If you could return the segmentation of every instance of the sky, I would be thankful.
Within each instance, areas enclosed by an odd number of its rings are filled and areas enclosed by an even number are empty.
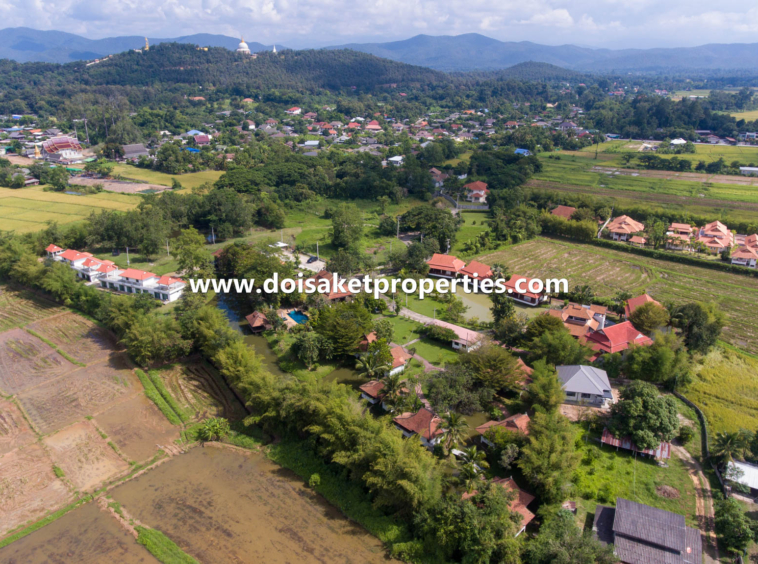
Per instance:
[[[655,0],[411,0],[0,0],[0,20],[3,26],[66,31],[93,39],[123,35],[138,35],[167,38],[200,33],[213,33],[236,36],[266,44],[278,43],[294,48],[317,47],[350,43],[384,42],[408,38],[418,34],[451,35],[478,33],[504,41],[529,41],[552,45],[569,44],[608,48],[693,46],[708,43],[758,43],[758,4],[753,0]]]

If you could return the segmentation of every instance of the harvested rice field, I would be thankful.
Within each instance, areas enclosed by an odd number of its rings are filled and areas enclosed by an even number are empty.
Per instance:
[[[32,330],[53,343],[78,361],[86,364],[94,360],[111,354],[117,347],[115,340],[109,332],[88,319],[70,312],[38,321],[29,325],[28,329]]]
[[[16,327],[66,311],[55,304],[37,296],[29,290],[18,290],[5,285],[0,285],[0,332],[11,328]]]
[[[0,390],[7,395],[15,394],[57,378],[64,374],[73,370],[76,366],[62,356],[52,347],[38,338],[19,328],[15,328],[0,334]]]

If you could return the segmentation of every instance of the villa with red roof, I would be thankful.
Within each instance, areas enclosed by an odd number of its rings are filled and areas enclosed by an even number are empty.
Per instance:
[[[566,219],[571,219],[572,215],[576,210],[576,208],[569,206],[559,205],[551,211],[551,214],[557,216],[562,217]]]
[[[653,340],[636,329],[629,320],[621,323],[590,333],[583,339],[584,343],[597,353],[590,360],[594,360],[604,353],[610,354],[624,351],[633,345],[644,346],[651,345]]]
[[[536,497],[520,489],[512,477],[507,479],[503,478],[495,478],[490,482],[502,487],[508,491],[517,493],[510,505],[510,510],[521,515],[521,520],[520,527],[515,536],[519,536],[524,531],[526,527],[536,516],[527,507]],[[463,493],[462,499],[469,499],[478,493],[475,489],[472,493]]]
[[[441,427],[442,421],[434,412],[424,406],[416,413],[407,412],[393,419],[393,423],[402,433],[406,439],[415,435],[419,436],[423,445],[431,450],[435,445],[439,444],[444,433]]]
[[[509,296],[520,303],[531,306],[536,306],[548,300],[547,293],[543,290],[539,292],[532,292],[529,288],[529,284],[533,279],[518,275],[513,275],[505,284]]]
[[[413,356],[407,352],[401,345],[390,348],[390,352],[392,356],[392,365],[388,375],[394,375],[403,372],[407,364]]]
[[[625,315],[626,319],[629,319],[631,315],[637,308],[646,303],[653,303],[661,307],[663,307],[662,305],[647,294],[643,294],[643,295],[632,298],[628,300],[625,305]]]
[[[546,312],[546,315],[550,315],[561,319],[564,325],[575,338],[580,338],[585,336],[590,332],[595,331],[605,326],[607,310],[606,307],[593,304],[588,306],[583,306],[575,303],[571,303],[561,310],[551,309]]]
[[[731,264],[735,265],[744,266],[750,268],[756,268],[756,264],[758,261],[758,253],[755,248],[752,248],[747,246],[739,247],[739,248],[731,253]]]
[[[747,236],[744,240],[744,246],[748,247],[754,250],[758,251],[758,234],[754,234]]]
[[[456,278],[465,267],[465,263],[461,260],[454,256],[445,254],[435,253],[426,263],[429,267],[429,275],[432,276],[448,278]]]
[[[464,185],[464,187],[467,191],[466,200],[470,202],[483,204],[486,203],[487,193],[489,192],[487,184],[481,181],[477,181]]]
[[[52,137],[42,143],[42,148],[41,155],[46,160],[63,164],[69,164],[81,162],[83,158],[81,145],[77,139],[68,136]]]
[[[385,386],[384,382],[381,380],[372,380],[360,386],[359,389],[361,392],[361,398],[368,401],[371,405],[375,404],[381,400],[384,394],[382,392]]]
[[[436,319],[431,322],[431,324],[453,331],[456,335],[455,339],[452,340],[451,344],[454,350],[470,351],[479,347],[482,343],[482,334],[476,331],[469,329],[443,321]]]
[[[613,240],[622,241],[628,241],[636,233],[644,231],[644,225],[641,223],[634,220],[628,216],[623,215],[612,220],[607,226],[607,228]]]
[[[719,254],[725,250],[734,246],[734,235],[728,227],[719,221],[714,221],[701,228],[695,239],[695,240],[704,244],[708,252],[715,254]]]
[[[301,114],[302,110],[301,108],[297,107],[293,107],[285,111],[285,113],[292,116]]]
[[[667,234],[673,234],[684,235],[689,238],[693,235],[694,229],[690,224],[680,223],[673,223],[668,227]]]
[[[50,244],[45,250],[49,258],[54,258],[59,256],[63,251],[63,249],[53,244]]]
[[[471,277],[469,278],[481,280],[492,277],[492,270],[488,265],[475,261],[470,261],[460,272],[461,275]]]
[[[308,280],[315,280],[315,285],[318,292],[326,297],[331,302],[337,302],[346,301],[354,295],[347,287],[347,283],[343,285],[344,291],[334,281],[334,274],[322,269]]]
[[[382,129],[380,124],[375,120],[371,120],[365,127],[366,130],[371,131],[381,131]]]
[[[530,419],[527,413],[520,413],[508,417],[501,421],[489,421],[480,426],[476,427],[476,431],[480,434],[482,443],[491,447],[495,446],[493,443],[486,439],[485,434],[490,428],[502,428],[512,432],[521,433],[525,435],[529,435],[529,427]]]

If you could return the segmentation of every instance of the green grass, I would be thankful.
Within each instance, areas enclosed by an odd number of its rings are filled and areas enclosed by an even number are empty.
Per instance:
[[[338,364],[334,362],[326,362],[316,364],[313,369],[309,371],[303,362],[296,357],[290,349],[296,338],[288,332],[284,331],[279,333],[267,332],[264,335],[271,349],[276,355],[278,359],[278,367],[283,371],[291,374],[299,379],[304,380],[324,377],[339,368]]]
[[[274,462],[293,471],[307,482],[312,475],[316,474],[320,475],[320,484],[313,489],[337,507],[350,519],[357,522],[384,543],[393,544],[410,540],[410,533],[403,523],[383,514],[379,509],[375,508],[367,494],[359,483],[346,481],[342,474],[334,473],[333,469],[307,448],[306,443],[286,440],[269,447],[267,455]]]
[[[53,471],[54,473],[57,478],[61,478],[65,477],[65,473],[64,472],[59,466],[55,465],[53,465]]]
[[[436,366],[441,366],[447,363],[457,360],[459,353],[452,349],[449,343],[443,344],[427,338],[424,338],[410,346],[416,349],[417,354],[429,362]]]
[[[26,332],[39,339],[43,341],[71,363],[83,367],[87,365],[77,360],[72,357],[67,353],[61,349],[53,342],[43,337],[39,334],[32,330],[28,328],[24,328]]]
[[[382,319],[387,319],[392,323],[394,330],[393,342],[402,345],[416,339],[420,338],[420,335],[418,331],[420,324],[416,322],[403,317],[395,316],[393,313],[386,316],[376,316],[375,321]]]
[[[178,414],[172,409],[155,387],[151,380],[145,372],[140,369],[134,369],[143,386],[146,395],[159,409],[173,425],[181,425],[182,421]]]
[[[474,151],[466,151],[460,154],[458,158],[450,159],[443,162],[443,165],[447,165],[454,166],[464,161],[467,162],[469,161]]]
[[[44,518],[0,540],[0,549],[36,531],[58,519],[71,511],[88,502],[92,501],[93,497],[88,495],[50,514]]]
[[[148,370],[148,376],[151,382],[157,391],[169,407],[174,411],[183,424],[190,419],[190,417],[186,410],[182,408],[166,388],[162,378],[157,370]]]
[[[695,495],[694,486],[684,464],[675,454],[667,461],[668,468],[659,467],[655,462],[637,455],[636,460],[633,453],[619,449],[619,451],[607,446],[601,448],[595,440],[598,436],[593,436],[585,443],[582,439],[577,440],[578,451],[583,457],[573,479],[577,504],[577,519],[583,524],[587,513],[594,513],[596,504],[615,505],[615,498],[620,497],[683,515],[690,526],[697,526]],[[659,486],[669,486],[677,489],[680,494],[678,498],[670,499],[659,495],[655,489]],[[588,450],[596,453],[598,458],[591,460],[587,454]]]
[[[173,175],[125,164],[116,164],[114,167],[113,176],[119,175],[127,179],[136,180],[152,184],[171,186],[173,178],[181,183],[184,189],[190,189],[198,187],[207,182],[214,183],[223,173],[223,171],[215,171],[209,170],[192,173]]]
[[[588,284],[600,297],[613,297],[618,291],[628,291],[636,295],[646,292],[662,303],[680,304],[695,301],[715,301],[729,318],[722,335],[724,341],[749,353],[758,354],[758,319],[755,315],[755,305],[758,301],[758,279],[662,260],[653,259],[589,245],[542,237],[478,257],[484,263],[504,262],[512,273],[531,277],[548,278],[567,278],[569,289],[581,284]]]
[[[142,545],[157,559],[164,564],[199,564],[197,560],[187,554],[169,538],[159,530],[149,528],[142,526],[135,527],[138,533],[137,542]]]

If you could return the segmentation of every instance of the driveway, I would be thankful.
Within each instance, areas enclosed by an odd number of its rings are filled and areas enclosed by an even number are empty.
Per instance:
[[[312,271],[316,273],[326,268],[326,262],[323,260],[318,260],[309,264],[307,261],[312,257],[304,254],[299,254],[299,266],[300,268]]]

